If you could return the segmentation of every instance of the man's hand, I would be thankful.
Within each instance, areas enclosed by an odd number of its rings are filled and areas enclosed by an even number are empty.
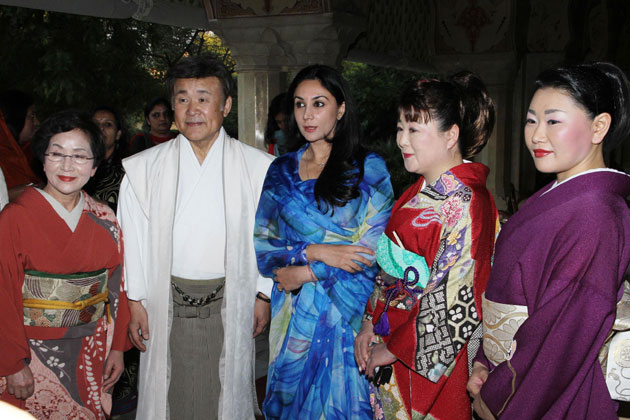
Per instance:
[[[293,290],[298,289],[305,283],[313,281],[313,278],[310,270],[308,266],[290,266],[277,269],[274,270],[274,281],[278,283],[278,291],[282,291],[289,292]]]
[[[254,316],[253,337],[257,336],[264,331],[265,327],[269,324],[270,320],[270,303],[264,301],[260,299],[256,298],[255,301]]]
[[[350,245],[314,244],[309,244],[305,250],[308,261],[320,261],[329,266],[341,269],[350,273],[354,273],[358,271],[362,271],[362,267],[357,263],[361,263],[369,267],[373,263],[366,258],[361,254],[375,255],[374,251],[368,248],[362,246]]]
[[[467,384],[467,390],[472,398],[476,398],[487,379],[489,374],[489,370],[486,366],[479,362],[475,362],[473,366],[472,372]]]
[[[377,342],[377,335],[373,333],[373,326],[371,321],[363,321],[361,330],[355,339],[354,346],[354,355],[360,372],[364,372],[366,370],[370,354],[370,345]]]
[[[142,342],[150,338],[149,334],[148,317],[146,310],[140,301],[136,301],[129,299],[128,301],[128,305],[130,313],[130,320],[128,328],[128,334],[132,344],[142,352],[146,351],[146,347]]]
[[[7,391],[16,398],[25,400],[34,394],[34,379],[30,367],[26,365],[26,366],[16,373],[6,377],[7,381]]]
[[[495,420],[494,416],[485,403],[482,399],[480,392],[475,398],[473,402],[473,409],[481,419],[486,420]]]
[[[107,358],[104,366],[103,383],[103,389],[106,393],[110,388],[113,388],[114,384],[118,381],[124,370],[124,361],[123,352],[118,350],[111,350]]]
[[[397,361],[397,357],[392,354],[387,348],[386,343],[380,343],[370,347],[370,355],[365,373],[368,378],[374,377],[374,369],[378,366],[384,366],[389,365]]]

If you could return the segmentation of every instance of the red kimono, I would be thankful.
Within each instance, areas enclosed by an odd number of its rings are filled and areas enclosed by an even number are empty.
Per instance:
[[[127,300],[123,287],[123,246],[121,232],[111,209],[106,205],[97,202],[84,193],[84,207],[74,233],[41,193],[28,187],[15,203],[9,204],[0,214],[0,329],[0,346],[2,353],[0,360],[0,398],[27,410],[37,418],[101,419],[111,406],[111,395],[102,392],[104,363],[111,349],[124,351],[128,344],[126,332],[129,319]],[[25,283],[25,270],[63,275],[100,271],[108,290],[110,323],[106,314],[93,321],[89,320],[94,311],[93,305],[77,312],[75,321],[79,324],[67,327],[45,326],[56,321],[43,309],[31,309],[27,318],[27,309],[23,305],[23,293],[38,292],[37,281],[31,284]],[[17,400],[7,392],[5,376],[16,373],[22,369],[25,363],[29,364],[35,380],[35,393],[26,400]]]
[[[479,347],[468,349],[470,340],[476,337],[475,343],[478,347],[480,335],[481,295],[485,289],[490,270],[495,237],[498,229],[497,211],[492,197],[485,185],[489,169],[480,163],[463,163],[444,173],[437,180],[420,191],[424,182],[422,177],[404,193],[395,205],[385,233],[390,240],[425,259],[428,276],[426,287],[422,288],[405,280],[406,293],[393,297],[391,284],[379,278],[366,310],[368,317],[372,317],[376,333],[384,311],[388,320],[388,327],[382,337],[388,348],[398,359],[394,364],[394,373],[389,383],[374,390],[373,403],[375,418],[423,418],[430,414],[432,419],[443,420],[472,419],[471,405],[466,389],[469,372],[469,361]]]

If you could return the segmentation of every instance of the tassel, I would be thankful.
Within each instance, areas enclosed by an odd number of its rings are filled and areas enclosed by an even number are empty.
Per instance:
[[[380,316],[378,321],[377,322],[374,326],[373,330],[375,334],[382,336],[388,336],[390,333],[390,327],[387,314],[386,312],[383,312]]]

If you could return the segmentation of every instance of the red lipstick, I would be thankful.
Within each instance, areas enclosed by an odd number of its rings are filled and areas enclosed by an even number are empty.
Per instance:
[[[66,182],[71,182],[75,180],[77,178],[75,177],[65,176],[59,175],[58,177],[61,181]]]
[[[534,149],[533,152],[535,157],[538,158],[542,158],[554,152],[543,149]]]
[[[318,128],[315,126],[305,126],[303,127],[305,131],[310,133],[315,131]]]
[[[413,156],[413,154],[405,153],[403,153],[403,155],[404,159],[405,159],[409,158]]]

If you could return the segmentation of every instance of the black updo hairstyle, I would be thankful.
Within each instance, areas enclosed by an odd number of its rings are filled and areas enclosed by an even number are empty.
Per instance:
[[[316,64],[305,67],[294,78],[287,92],[287,98],[285,102],[287,108],[285,113],[288,117],[289,128],[290,150],[296,150],[307,142],[300,132],[294,114],[294,102],[295,92],[300,83],[307,80],[316,80],[333,95],[338,105],[345,103],[345,111],[341,119],[337,121],[332,139],[326,139],[332,146],[330,155],[323,169],[314,186],[314,194],[320,209],[325,213],[329,210],[334,211],[334,206],[343,207],[349,201],[359,196],[359,185],[363,178],[366,152],[360,142],[360,126],[356,106],[346,82],[338,71],[329,66]]]
[[[611,125],[603,140],[603,148],[605,152],[614,148],[627,138],[630,132],[630,120],[629,87],[628,80],[623,71],[613,64],[605,62],[596,62],[569,66],[559,66],[542,72],[535,81],[535,90],[546,88],[552,88],[562,90],[571,97],[578,106],[584,110],[591,119],[602,113],[609,113],[611,117]]]
[[[45,120],[40,126],[34,135],[31,144],[32,150],[35,156],[43,163],[45,158],[44,154],[48,148],[51,138],[57,134],[69,132],[78,128],[87,136],[94,159],[92,161],[92,167],[97,167],[103,160],[105,153],[105,149],[104,142],[101,131],[88,114],[75,110],[66,110],[54,114]]]
[[[494,103],[481,80],[471,72],[463,71],[450,77],[445,81],[433,79],[423,79],[412,83],[404,91],[399,102],[399,110],[408,122],[418,122],[427,123],[432,120],[438,124],[438,129],[442,132],[449,130],[453,125],[457,125],[459,129],[458,145],[463,159],[469,159],[481,151],[487,143],[492,132],[495,120],[495,110]]]

